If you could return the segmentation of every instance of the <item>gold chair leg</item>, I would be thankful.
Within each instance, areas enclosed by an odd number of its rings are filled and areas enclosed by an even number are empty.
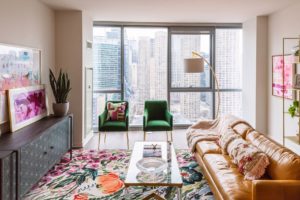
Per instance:
[[[101,136],[101,132],[97,133],[99,134],[98,141],[98,151],[100,148],[100,142]]]
[[[171,137],[171,142],[173,142],[173,136],[172,132],[174,131],[170,131]]]
[[[127,140],[127,148],[129,151],[129,142],[128,131],[126,132]]]
[[[106,143],[106,132],[104,132],[104,143]]]
[[[144,142],[146,139],[146,131],[144,131]]]
[[[166,138],[167,142],[169,141],[168,132],[167,130],[166,132],[166,136],[167,140]]]

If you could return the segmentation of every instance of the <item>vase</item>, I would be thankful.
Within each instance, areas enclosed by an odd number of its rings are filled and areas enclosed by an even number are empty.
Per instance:
[[[53,111],[55,116],[60,117],[64,116],[68,113],[69,107],[69,102],[65,103],[53,103]]]

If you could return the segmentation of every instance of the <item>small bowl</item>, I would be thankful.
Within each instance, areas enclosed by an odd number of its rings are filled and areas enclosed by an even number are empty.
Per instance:
[[[140,160],[136,163],[137,168],[141,171],[145,173],[154,174],[160,173],[164,171],[167,168],[168,164],[166,160],[159,158],[144,158]]]

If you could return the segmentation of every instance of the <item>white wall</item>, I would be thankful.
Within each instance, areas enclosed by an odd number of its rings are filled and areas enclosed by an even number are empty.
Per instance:
[[[243,79],[242,86],[243,94],[242,92],[243,106],[243,116],[245,120],[249,122],[252,126],[256,127],[256,37],[257,39],[256,30],[257,22],[256,17],[252,19],[247,21],[243,23]]]
[[[268,123],[269,135],[274,139],[281,143],[282,141],[282,126],[283,122],[282,117],[282,100],[280,97],[276,97],[272,96],[272,90],[271,86],[272,76],[272,64],[271,55],[278,55],[282,54],[282,41],[283,37],[298,37],[300,34],[300,25],[299,21],[300,17],[300,2],[292,5],[284,9],[274,13],[269,16],[268,37],[268,62],[268,111]],[[288,131],[292,134],[296,133],[297,129],[297,121],[290,119],[286,114],[287,120],[285,126],[291,131]],[[291,104],[291,101],[287,101],[286,108],[287,109],[289,104]]]
[[[85,66],[92,67],[87,65],[92,65],[91,57],[86,48],[86,40],[92,41],[93,37],[92,31],[93,25],[93,20],[81,11],[55,11],[55,41],[56,49],[55,53],[56,57],[56,66],[58,71],[60,67],[61,69],[69,74],[72,89],[68,99],[70,103],[70,112],[74,114],[74,126],[73,145],[77,147],[82,147],[83,145],[86,134],[84,134],[85,128],[85,106],[84,108],[85,94],[84,84],[85,82]]]
[[[55,38],[54,32],[55,24],[55,19],[54,12],[43,4],[36,0],[8,0],[10,1],[1,2],[0,11],[0,43],[14,44],[14,45],[37,48],[42,51],[41,68],[42,66],[42,78],[41,76],[42,83],[49,84],[48,75],[49,67],[53,68],[55,63],[55,46],[54,42]],[[50,87],[47,87],[47,94],[51,96],[50,100],[52,100],[52,96],[51,92]]]
[[[259,131],[263,133],[267,133],[267,66],[267,17],[263,16],[260,16],[249,20],[243,23],[243,117],[254,127]]]
[[[268,17],[264,16],[258,16],[257,19],[257,28],[256,32],[257,36],[256,45],[257,52],[256,59],[256,96],[256,129],[261,132],[267,134],[268,132],[268,117],[267,113],[268,109],[268,97],[267,93],[268,89],[268,79],[265,77],[268,77],[268,21]]]
[[[70,78],[72,91],[71,89],[70,94],[68,100],[70,103],[70,112],[74,114],[74,118],[73,146],[82,146],[83,120],[83,114],[82,116],[83,108],[83,75],[82,62],[83,64],[82,55],[82,11],[55,11],[55,41],[56,49],[55,53],[56,57],[56,65],[57,71],[61,68],[65,72],[67,72]]]
[[[82,40],[83,40],[82,44],[83,54],[83,67],[84,73],[83,80],[82,84],[86,87],[83,87],[83,93],[84,95],[82,96],[84,104],[82,112],[84,117],[84,133],[82,137],[83,141],[83,145],[84,145],[90,140],[93,135],[92,122],[92,112],[93,107],[92,103],[93,99],[92,86],[93,82],[92,77],[92,72],[91,68],[93,68],[93,52],[91,48],[87,48],[87,42],[93,42],[93,21],[91,17],[83,11],[82,16],[82,26],[83,36]],[[85,79],[87,76],[87,80]]]

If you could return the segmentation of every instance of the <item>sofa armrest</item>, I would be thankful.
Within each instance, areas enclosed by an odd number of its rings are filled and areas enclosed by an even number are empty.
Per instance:
[[[217,127],[219,119],[211,120],[202,120],[202,119],[198,121],[197,122],[190,126],[190,128],[197,129],[210,129],[214,127]]]
[[[126,128],[128,131],[129,125],[129,109],[127,108],[125,115],[125,118]]]
[[[173,115],[168,111],[166,111],[165,114],[166,120],[170,125],[173,129]]]
[[[100,131],[103,126],[105,121],[107,117],[107,111],[105,110],[100,116],[99,114],[99,119],[98,130]]]
[[[148,110],[146,109],[144,110],[143,123],[143,127],[144,131],[146,126],[147,126],[148,118]]]
[[[295,199],[299,199],[300,195],[300,180],[255,180],[253,181],[252,190],[252,199],[255,200],[274,200],[274,199],[278,200]]]

